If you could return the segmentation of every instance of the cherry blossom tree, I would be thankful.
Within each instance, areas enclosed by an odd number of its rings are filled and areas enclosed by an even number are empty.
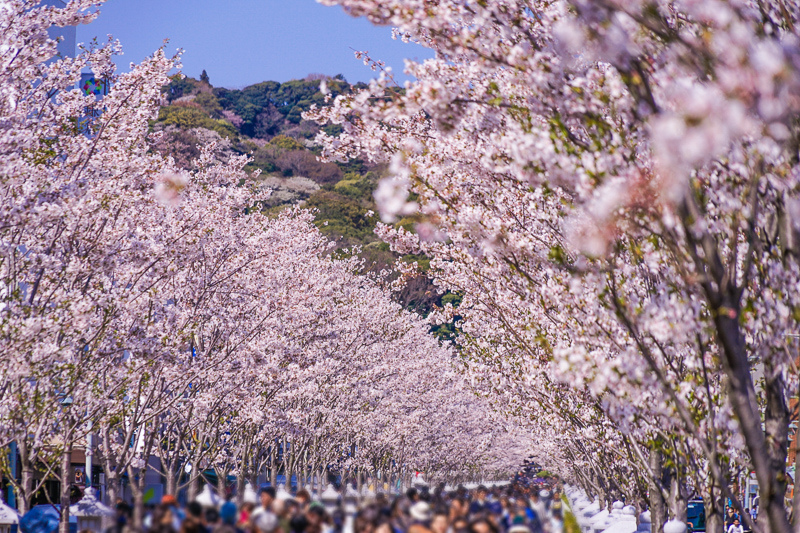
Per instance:
[[[101,2],[75,0],[60,9],[33,1],[13,0],[0,7],[0,73],[0,244],[0,336],[0,444],[17,443],[22,464],[22,479],[1,463],[26,510],[33,496],[51,476],[61,480],[61,530],[68,528],[72,448],[84,445],[99,458],[112,500],[122,495],[122,477],[127,474],[135,508],[134,524],[142,524],[146,493],[145,474],[154,468],[166,477],[168,490],[195,496],[207,468],[222,478],[254,479],[267,468],[306,480],[323,478],[332,470],[361,479],[370,476],[396,480],[419,468],[442,480],[462,479],[469,474],[508,474],[529,454],[529,441],[470,388],[457,370],[452,347],[430,335],[428,323],[393,301],[387,277],[360,274],[364,267],[355,254],[338,253],[313,224],[313,213],[292,207],[275,216],[258,211],[264,194],[247,186],[246,157],[232,157],[223,164],[214,159],[214,146],[205,146],[188,172],[157,152],[158,134],[149,131],[171,71],[180,65],[161,50],[124,74],[116,74],[113,61],[121,47],[114,41],[88,48],[73,58],[56,57],[56,42],[47,37],[48,28],[90,22]],[[74,88],[85,68],[111,85],[101,101]],[[33,475],[43,466],[43,479]]]
[[[382,75],[359,95],[337,97],[329,109],[312,111],[309,117],[344,125],[338,137],[319,136],[329,158],[365,157],[391,162],[392,175],[375,192],[386,223],[402,216],[417,216],[416,235],[386,227],[379,231],[399,250],[428,253],[437,285],[464,296],[458,309],[444,309],[443,319],[461,316],[462,346],[476,375],[501,376],[495,394],[548,390],[554,381],[568,384],[579,397],[588,391],[624,439],[640,443],[639,467],[664,453],[688,460],[690,474],[703,482],[709,503],[729,494],[727,463],[754,468],[760,489],[762,517],[754,526],[758,531],[790,531],[784,500],[788,397],[797,391],[796,342],[786,335],[797,331],[797,217],[798,5],[784,2],[449,1],[397,0],[323,0],[376,23],[396,26],[396,35],[434,49],[437,57],[422,63],[407,63],[406,71],[417,79],[398,91],[389,69],[361,54]],[[550,398],[538,398],[543,407],[553,408]],[[680,518],[677,500],[670,511]],[[651,480],[662,477],[650,466]],[[753,376],[764,373],[763,387]]]

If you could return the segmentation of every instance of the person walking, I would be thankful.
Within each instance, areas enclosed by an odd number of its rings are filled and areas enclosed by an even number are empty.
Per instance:
[[[173,526],[175,517],[172,512],[172,506],[165,504],[159,504],[154,510],[152,516],[151,525],[148,530],[148,533],[177,533],[177,530]]]
[[[737,517],[727,529],[727,533],[744,533],[743,528],[740,524],[739,520]]]
[[[220,512],[220,522],[212,529],[212,533],[245,533],[236,526],[237,518],[237,508],[234,502],[229,501],[222,505]]]

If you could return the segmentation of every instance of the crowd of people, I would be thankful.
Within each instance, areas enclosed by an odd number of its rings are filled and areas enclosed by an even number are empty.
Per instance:
[[[145,533],[563,533],[563,523],[560,490],[553,486],[527,486],[516,483],[502,488],[478,487],[472,490],[461,487],[453,491],[445,491],[443,487],[434,491],[410,489],[403,495],[393,496],[381,492],[362,500],[357,512],[349,517],[339,505],[330,513],[321,502],[314,500],[306,490],[300,490],[291,498],[278,499],[273,486],[260,489],[258,504],[248,502],[238,506],[231,500],[218,507],[204,507],[193,501],[183,508],[173,496],[167,495],[145,518]],[[116,523],[106,533],[136,533],[130,522],[130,508],[121,502],[117,507]]]

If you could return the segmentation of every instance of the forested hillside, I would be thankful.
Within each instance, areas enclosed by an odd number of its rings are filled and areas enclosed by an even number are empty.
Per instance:
[[[343,164],[318,161],[319,149],[312,140],[320,130],[317,124],[302,119],[302,114],[313,104],[326,105],[319,87],[323,78],[333,96],[359,88],[350,84],[341,76],[310,75],[305,79],[282,83],[267,81],[236,90],[212,86],[205,71],[199,80],[176,75],[165,89],[168,105],[162,107],[153,129],[164,133],[156,148],[162,153],[171,155],[185,168],[199,153],[198,146],[217,141],[217,155],[223,160],[235,154],[251,155],[250,170],[261,169],[258,185],[273,191],[264,209],[274,212],[297,203],[317,211],[316,225],[342,248],[358,246],[365,261],[365,269],[382,269],[390,267],[397,257],[373,233],[376,218],[367,218],[368,211],[376,211],[372,193],[386,168],[356,161]],[[434,305],[441,304],[442,298],[423,275],[411,280],[398,297],[406,306],[424,314]],[[405,218],[398,223],[412,229],[413,221]],[[407,257],[406,260],[417,260],[424,269],[427,259]],[[337,134],[338,126],[326,126],[327,133]],[[446,295],[445,300],[453,300],[453,295]]]

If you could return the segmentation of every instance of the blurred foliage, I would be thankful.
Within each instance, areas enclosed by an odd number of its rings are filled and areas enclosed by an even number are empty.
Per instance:
[[[562,497],[563,505],[563,510],[562,514],[563,518],[563,529],[564,533],[581,533],[581,528],[577,521],[577,520],[570,508],[566,496]]]

